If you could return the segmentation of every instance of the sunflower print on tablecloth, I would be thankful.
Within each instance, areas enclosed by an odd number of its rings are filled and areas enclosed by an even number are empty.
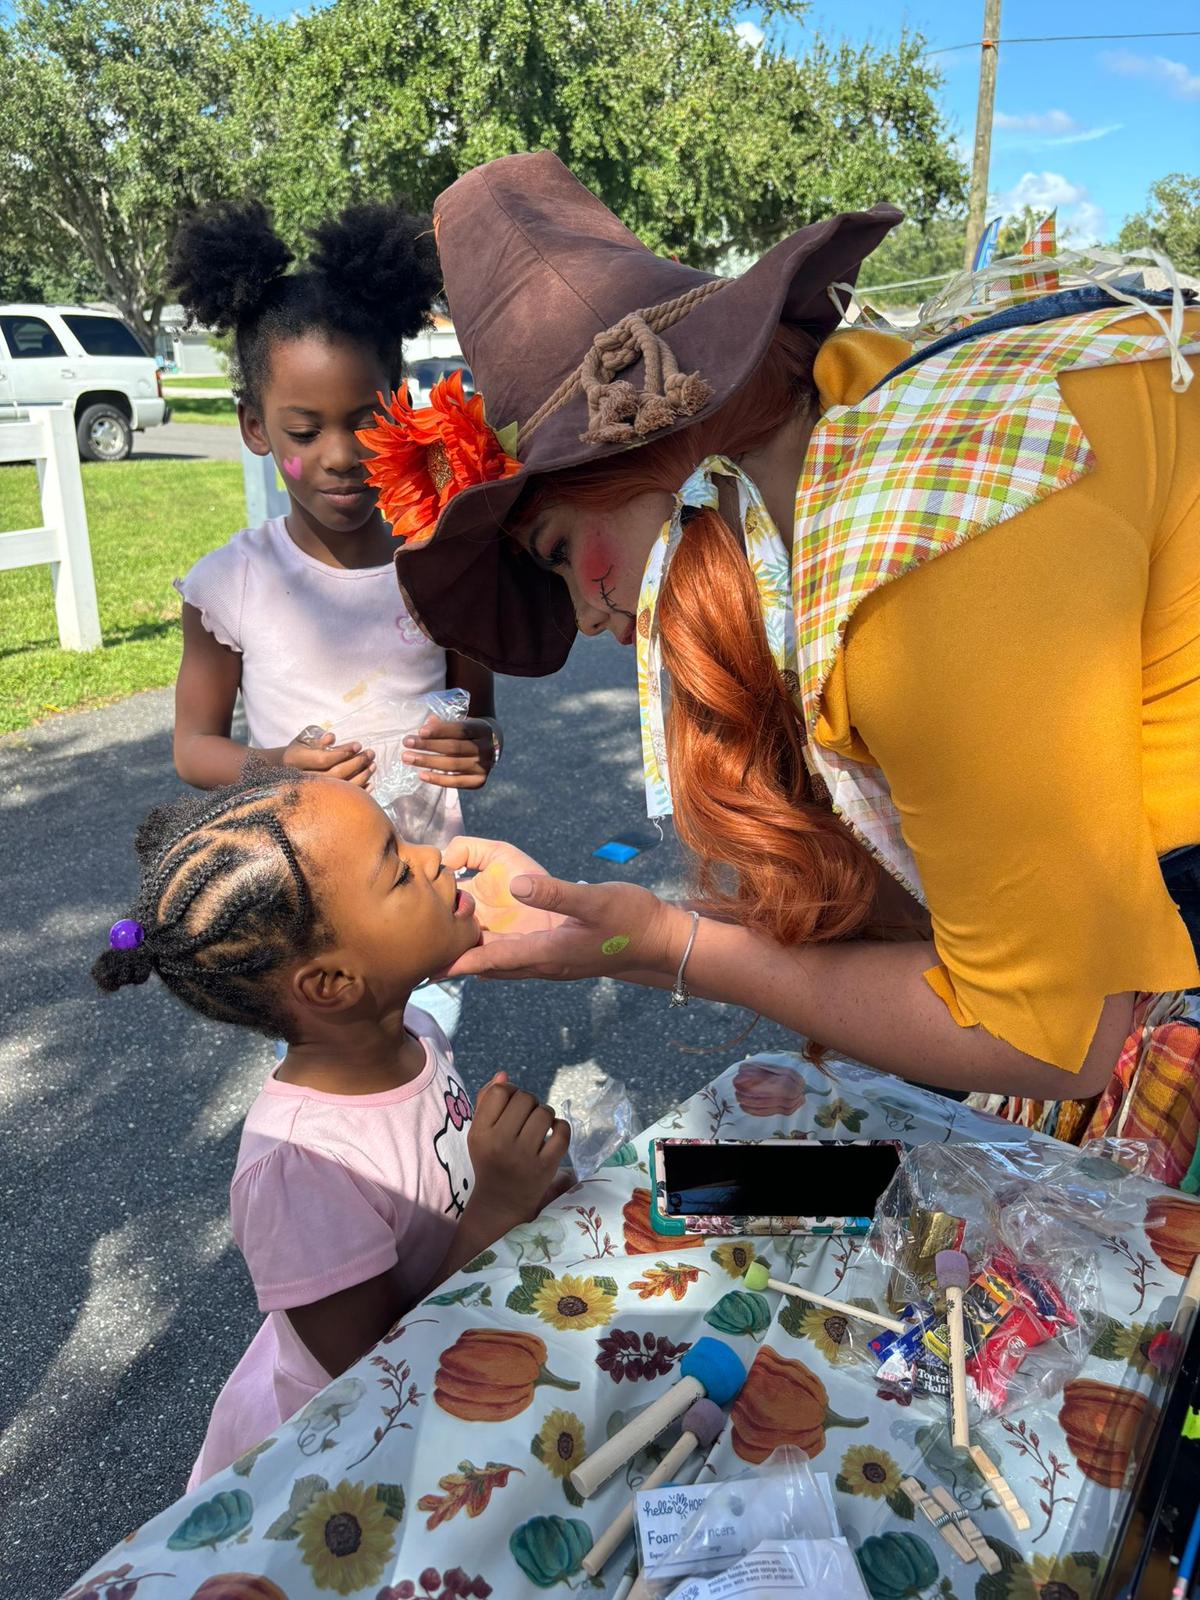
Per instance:
[[[616,1281],[606,1278],[582,1277],[566,1274],[556,1278],[548,1274],[542,1281],[532,1297],[531,1308],[545,1321],[560,1331],[582,1331],[606,1324],[614,1314],[617,1291]]]
[[[381,1497],[379,1485],[341,1481],[333,1488],[317,1494],[295,1521],[294,1527],[305,1563],[310,1568],[316,1587],[347,1596],[381,1579],[393,1554],[396,1528],[400,1513],[395,1499]]]

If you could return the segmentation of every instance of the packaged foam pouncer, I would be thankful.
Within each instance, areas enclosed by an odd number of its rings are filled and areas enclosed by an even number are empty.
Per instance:
[[[809,1600],[867,1600],[868,1593],[850,1548],[844,1538],[764,1542],[724,1572],[712,1577],[689,1579],[671,1593],[670,1600],[776,1600],[803,1595]]]
[[[703,1495],[702,1501],[683,1524],[669,1549],[655,1547],[653,1563],[646,1561],[641,1575],[645,1586],[654,1596],[668,1596],[683,1578],[716,1575],[737,1563],[768,1540],[834,1539],[841,1534],[826,1475],[813,1473],[803,1452],[793,1447],[781,1447],[760,1467],[731,1480],[693,1486],[686,1493]],[[648,1508],[641,1493],[637,1496],[639,1532],[644,1527]]]

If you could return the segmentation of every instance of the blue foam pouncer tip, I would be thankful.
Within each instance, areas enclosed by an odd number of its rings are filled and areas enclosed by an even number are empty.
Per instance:
[[[591,852],[594,858],[624,864],[636,857],[640,852],[636,847],[616,841],[609,841]]]
[[[724,1406],[736,1396],[746,1380],[747,1374],[745,1366],[737,1354],[727,1345],[710,1337],[701,1337],[684,1355],[679,1364],[680,1375],[696,1378],[704,1386],[707,1397],[719,1406]]]

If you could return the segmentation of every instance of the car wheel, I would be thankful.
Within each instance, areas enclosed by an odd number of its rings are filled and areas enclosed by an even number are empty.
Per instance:
[[[77,427],[78,448],[81,458],[88,461],[107,462],[124,460],[130,455],[133,435],[131,425],[122,412],[113,405],[101,403],[86,407],[78,418]]]

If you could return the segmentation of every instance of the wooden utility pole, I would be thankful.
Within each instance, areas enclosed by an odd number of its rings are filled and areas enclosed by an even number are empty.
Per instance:
[[[969,270],[983,232],[987,197],[1000,25],[1001,0],[985,0],[979,86],[964,265]]]

